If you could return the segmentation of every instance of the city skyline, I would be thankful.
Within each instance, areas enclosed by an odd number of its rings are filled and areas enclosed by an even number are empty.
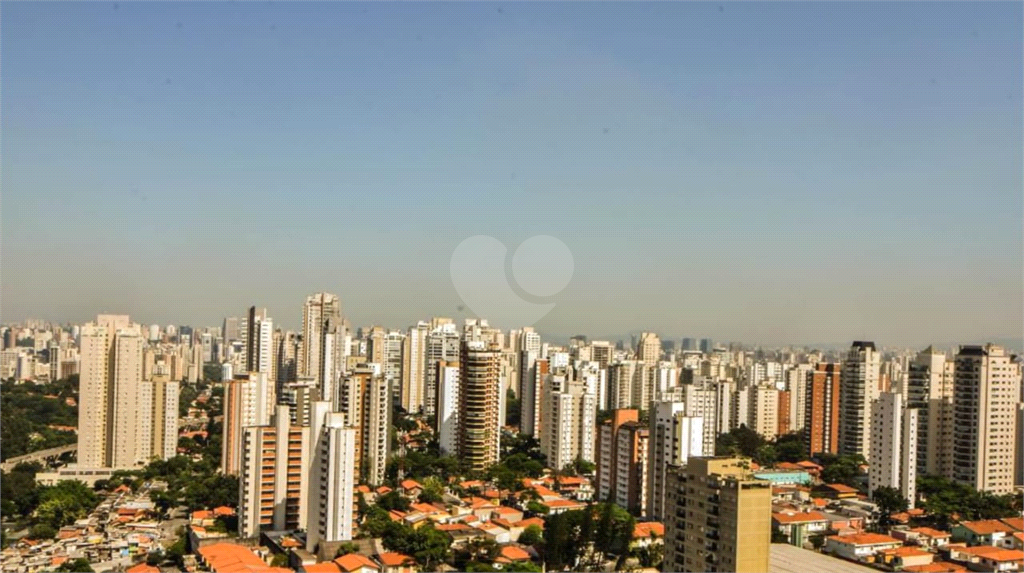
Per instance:
[[[466,319],[447,269],[454,246],[473,234],[493,235],[510,249],[538,233],[556,236],[572,250],[576,273],[536,329],[554,336],[640,331],[767,344],[828,343],[862,339],[921,348],[950,341],[1019,340],[1024,296],[1021,283],[1021,6],[1017,4],[465,4],[7,4],[3,10],[2,186],[3,204],[2,310],[5,323],[32,317],[82,323],[103,312],[126,313],[145,322],[214,325],[254,304],[268,308],[277,326],[299,330],[302,297],[319,290],[337,293],[352,324],[404,328],[430,315]]]

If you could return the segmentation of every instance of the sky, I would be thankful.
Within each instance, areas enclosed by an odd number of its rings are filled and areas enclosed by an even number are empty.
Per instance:
[[[128,313],[140,323],[215,325],[252,305],[265,306],[279,325],[298,328],[305,295],[321,291],[337,293],[352,324],[402,328],[431,316],[469,317],[452,281],[450,263],[457,246],[471,236],[488,235],[507,245],[509,260],[519,244],[537,235],[556,237],[572,254],[573,275],[562,292],[535,300],[555,305],[536,325],[541,332],[600,336],[637,330],[767,344],[870,340],[909,345],[1020,336],[1024,314],[1022,222],[1022,3],[462,3],[128,2],[93,3],[3,2],[0,23],[0,320],[32,318],[83,323],[100,312]]]

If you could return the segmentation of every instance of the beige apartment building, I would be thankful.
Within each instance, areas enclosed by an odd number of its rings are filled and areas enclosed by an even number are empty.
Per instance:
[[[1013,492],[1016,458],[1022,454],[1016,448],[1017,407],[1021,399],[1021,366],[1001,347],[990,344],[985,346],[962,346],[955,358],[954,375],[954,414],[952,478],[978,490],[1001,494]]]
[[[500,441],[501,396],[500,373],[501,351],[496,344],[487,345],[482,342],[466,341],[462,346],[460,368],[460,385],[459,456],[468,462],[472,470],[481,471],[498,461]]]
[[[663,571],[763,573],[769,570],[769,556],[771,536],[771,483],[754,478],[749,469],[749,459],[718,457],[694,457],[689,460],[685,468],[672,467],[669,474],[664,517],[666,531]]]

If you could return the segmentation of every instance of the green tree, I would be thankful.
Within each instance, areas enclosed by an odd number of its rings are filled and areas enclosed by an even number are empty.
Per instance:
[[[513,390],[509,388],[506,394],[506,424],[518,428],[521,422],[521,400],[518,398]]]
[[[518,539],[518,543],[529,546],[535,546],[543,541],[543,531],[537,524],[533,524],[525,528]]]
[[[434,503],[442,501],[445,490],[439,478],[435,476],[429,476],[422,481],[423,490],[419,496],[418,500],[423,503]]]
[[[377,505],[382,508],[388,511],[395,510],[405,512],[409,509],[411,502],[396,490],[394,490],[377,498]]]
[[[289,559],[287,553],[276,553],[271,560],[270,565],[272,567],[277,567],[284,568],[288,567]]]
[[[359,544],[352,542],[345,542],[340,545],[335,554],[335,558],[340,557],[352,553],[357,553],[359,550]]]
[[[891,513],[907,511],[909,504],[907,500],[898,489],[890,487],[878,487],[872,493],[872,501],[877,505],[876,520],[882,530],[886,530],[892,523]]]
[[[824,544],[825,540],[824,536],[820,534],[810,536],[809,538],[815,550],[820,550]]]

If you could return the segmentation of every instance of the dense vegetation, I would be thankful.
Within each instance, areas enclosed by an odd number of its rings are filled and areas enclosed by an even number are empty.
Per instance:
[[[925,521],[935,524],[944,529],[957,519],[964,520],[995,519],[1020,516],[1024,499],[1024,493],[1019,492],[1003,495],[996,495],[989,492],[979,492],[970,487],[939,476],[920,476],[917,481],[917,493],[920,501],[919,506],[929,514]]]
[[[621,569],[622,563],[629,553],[629,545],[635,525],[635,518],[622,508],[610,503],[600,503],[581,510],[572,511],[546,517],[541,553],[549,570],[563,570],[566,566],[576,571],[604,570],[603,564],[611,556],[618,556],[617,570]]]
[[[77,407],[67,405],[65,398],[78,398],[78,375],[65,379],[51,383],[38,385],[28,382],[19,384],[12,380],[3,381],[0,387],[0,459],[4,460],[36,451],[75,443],[78,437],[74,432],[55,430],[50,425],[77,427],[78,421]]]
[[[777,462],[787,462],[794,463],[808,459],[803,434],[799,432],[795,432],[779,436],[773,441],[768,440],[742,423],[739,427],[718,436],[716,443],[716,455],[728,455],[750,457],[755,462],[763,466],[770,466]]]
[[[11,472],[0,475],[0,511],[6,519],[17,521],[21,525],[29,529],[29,537],[37,539],[52,538],[62,526],[71,524],[76,520],[87,516],[99,501],[98,494],[80,482],[74,481],[63,481],[54,486],[38,486],[35,481],[35,474],[43,468],[37,463],[23,463],[17,465]]]

